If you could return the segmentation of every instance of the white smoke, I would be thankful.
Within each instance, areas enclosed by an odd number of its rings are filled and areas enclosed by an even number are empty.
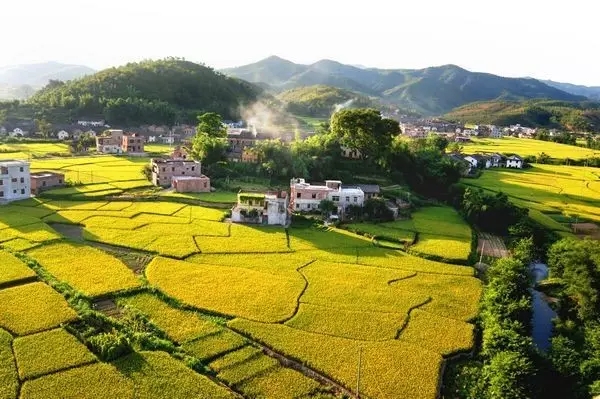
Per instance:
[[[352,104],[355,100],[356,99],[352,98],[343,103],[339,104],[336,104],[334,108],[335,110],[335,112],[337,112],[352,105]]]
[[[286,133],[294,133],[298,126],[297,120],[279,109],[275,106],[259,101],[251,105],[240,109],[240,114],[254,132],[257,130],[260,132],[267,132],[276,137]]]

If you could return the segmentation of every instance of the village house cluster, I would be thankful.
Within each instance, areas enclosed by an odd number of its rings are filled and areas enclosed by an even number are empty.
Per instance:
[[[96,150],[98,153],[109,154],[118,154],[127,153],[131,155],[138,154],[144,154],[144,150],[145,138],[135,133],[126,133],[122,130],[116,129],[110,129],[105,131],[102,135],[96,137]]]
[[[501,167],[522,169],[524,167],[525,163],[523,158],[517,155],[505,156],[497,153],[487,154],[476,154],[466,155],[455,153],[447,154],[448,157],[465,166],[463,174],[468,175],[472,174],[475,170],[480,169],[497,168]]]

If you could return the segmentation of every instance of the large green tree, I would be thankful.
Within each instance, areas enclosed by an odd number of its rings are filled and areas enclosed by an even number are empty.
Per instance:
[[[376,161],[380,161],[386,158],[391,144],[394,137],[400,133],[399,123],[397,121],[383,117],[379,111],[372,109],[344,109],[332,115],[330,125],[331,133],[338,138],[341,145],[353,149],[358,150],[365,159]]]
[[[196,129],[198,134],[202,133],[207,135],[211,137],[227,137],[227,130],[223,123],[221,116],[218,114],[213,112],[209,112],[198,116],[198,124]]]

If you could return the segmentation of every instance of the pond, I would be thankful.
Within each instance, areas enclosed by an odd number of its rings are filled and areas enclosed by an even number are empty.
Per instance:
[[[549,305],[546,295],[536,290],[532,290],[533,302],[532,333],[532,337],[538,349],[545,352],[549,349],[553,326],[552,321],[557,315]],[[541,263],[533,263],[531,266],[531,271],[536,283],[548,277],[548,265]]]

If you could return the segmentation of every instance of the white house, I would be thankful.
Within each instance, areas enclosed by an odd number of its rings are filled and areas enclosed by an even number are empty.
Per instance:
[[[499,167],[503,166],[505,157],[499,154],[495,153],[493,154],[491,154],[490,157],[491,167]]]
[[[513,155],[506,158],[506,167],[509,168],[522,168],[523,166],[523,159],[517,155]]]
[[[470,163],[473,168],[483,167],[486,168],[490,168],[492,164],[490,158],[487,157],[479,154],[475,154],[473,155],[469,155],[464,157],[465,160]]]
[[[69,133],[67,131],[63,130],[62,130],[57,133],[57,138],[60,140],[65,140],[69,138]]]
[[[25,136],[26,132],[19,128],[16,128],[12,130],[14,131],[8,133],[10,137],[21,137]]]
[[[501,129],[494,125],[490,125],[489,128],[490,132],[489,137],[492,138],[502,138],[503,136],[503,132]]]
[[[255,223],[269,225],[279,225],[286,226],[288,221],[288,214],[289,198],[286,190],[279,192],[255,193],[242,192],[238,193],[238,197],[237,204],[233,207],[231,217],[231,222],[244,223]]]
[[[149,136],[147,137],[147,141],[148,143],[152,143],[156,142],[156,136]]]
[[[343,214],[349,205],[353,205],[364,206],[365,195],[361,188],[354,186],[342,186],[342,182],[337,180],[326,180],[324,185],[315,185],[305,182],[303,178],[291,179],[290,187],[291,189],[290,207],[293,211],[304,212],[317,211],[322,200],[326,199],[331,201],[337,206],[337,213]]]
[[[22,199],[30,198],[31,193],[31,187],[30,166],[28,162],[15,160],[0,161],[0,203],[4,203]]]
[[[105,125],[105,121],[101,120],[97,121],[78,120],[77,123],[79,125],[84,126],[101,127]]]

